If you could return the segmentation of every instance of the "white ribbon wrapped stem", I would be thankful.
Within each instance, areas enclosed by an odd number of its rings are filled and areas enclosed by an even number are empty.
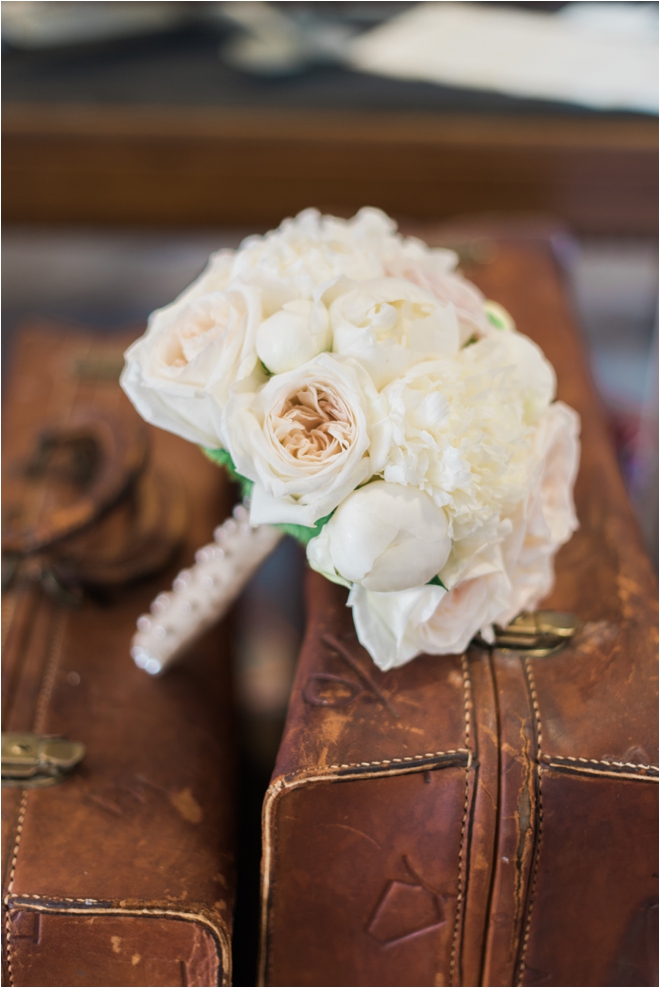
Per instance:
[[[151,613],[143,615],[137,621],[137,631],[132,640],[131,655],[137,666],[152,675],[158,675],[182,656],[205,631],[222,618],[266,557],[271,553],[283,534],[270,525],[250,526],[247,510],[243,505],[237,505],[231,517],[214,531],[214,542],[197,551],[195,565],[179,573],[170,591],[159,594],[150,606]]]

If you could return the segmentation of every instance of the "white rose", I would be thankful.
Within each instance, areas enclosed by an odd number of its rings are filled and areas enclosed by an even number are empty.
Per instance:
[[[403,664],[421,653],[443,654],[463,652],[477,631],[492,641],[492,623],[507,625],[521,610],[534,609],[551,590],[554,576],[553,561],[558,548],[568,540],[577,526],[572,493],[579,460],[579,419],[575,412],[559,401],[546,410],[536,429],[532,458],[535,464],[528,494],[510,517],[477,532],[454,547],[440,577],[451,590],[430,586],[394,593],[377,593],[355,585],[348,598],[359,639],[382,670]],[[459,549],[463,557],[452,565],[452,558]]]
[[[455,308],[460,329],[460,346],[464,345],[473,337],[481,338],[492,333],[492,326],[487,317],[484,297],[478,288],[454,270],[458,259],[454,251],[430,248],[420,240],[410,238],[400,239],[396,245],[388,244],[384,250],[383,259],[386,274],[390,277],[404,279],[419,286],[446,304],[450,304]]]
[[[392,441],[384,470],[384,480],[423,489],[449,514],[451,538],[457,540],[515,508],[528,491],[533,460],[530,454],[537,412],[548,404],[554,393],[554,373],[537,346],[517,333],[499,333],[459,351],[453,358],[419,363],[383,390],[392,427]]]
[[[332,338],[327,310],[321,302],[316,303],[310,300],[298,300],[283,304],[283,309],[273,315],[262,323],[257,332],[257,352],[260,359],[271,373],[277,374],[292,370],[305,363],[320,353],[331,348]]]
[[[255,344],[257,328],[261,320],[259,291],[253,287],[234,284],[224,292],[217,291],[197,297],[191,294],[183,304],[177,303],[155,312],[150,317],[146,333],[129,348],[125,354],[126,364],[121,377],[121,385],[141,415],[148,421],[193,442],[213,447],[224,446],[221,415],[233,384],[250,376],[255,370],[257,359]]]
[[[274,376],[257,392],[236,392],[227,404],[223,418],[228,448],[239,472],[255,481],[251,501],[251,520],[252,524],[285,522],[310,526],[333,510],[352,490],[380,470],[389,439],[385,408],[369,377],[359,364],[323,353],[295,370]]]
[[[359,360],[370,374],[379,390],[390,381],[406,372],[411,365],[429,357],[456,354],[459,344],[458,324],[453,306],[440,304],[431,294],[406,281],[392,278],[361,282],[351,290],[336,297],[330,306],[330,318],[333,335],[333,351]]]
[[[534,452],[537,459],[537,468],[529,494],[512,517],[512,533],[504,540],[503,549],[506,568],[512,585],[511,599],[507,607],[497,617],[497,623],[507,624],[521,611],[534,609],[551,590],[554,582],[554,558],[560,546],[567,542],[578,526],[573,497],[573,490],[579,464],[580,450],[579,438],[580,422],[577,413],[562,402],[554,402],[540,419],[535,435]]]
[[[237,251],[232,270],[233,275],[248,283],[258,285],[263,290],[265,314],[271,315],[289,301],[312,298],[315,288],[335,280],[343,275],[356,280],[376,278],[383,276],[383,268],[376,247],[384,238],[393,236],[396,225],[380,211],[364,209],[349,221],[323,215],[314,209],[307,209],[293,219],[286,219],[279,228],[261,237],[249,237]]]
[[[488,634],[492,622],[509,600],[510,582],[505,571],[499,546],[490,546],[484,553],[480,553],[465,570],[464,577],[451,591],[438,586],[425,586],[396,593],[377,593],[355,585],[348,596],[348,605],[352,607],[354,621],[358,638],[380,668],[385,670],[404,664],[420,654],[455,654],[463,652],[479,629]]]
[[[423,492],[376,480],[349,494],[341,503],[320,534],[309,542],[306,552],[310,565],[334,581],[348,584],[357,583],[369,590],[382,591],[396,591],[424,585],[440,572],[446,561],[451,547],[445,513]]]
[[[439,573],[440,582],[449,590],[453,589],[459,582],[496,571],[506,572],[502,554],[502,545],[512,532],[513,525],[510,518],[501,518],[494,512],[484,524],[477,528],[468,535],[453,541],[450,553],[445,565]]]

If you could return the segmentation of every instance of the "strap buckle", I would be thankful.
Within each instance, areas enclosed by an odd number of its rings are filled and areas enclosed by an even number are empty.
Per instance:
[[[1,752],[2,786],[9,786],[29,788],[51,786],[63,780],[80,762],[85,757],[86,749],[82,743],[70,740],[64,737],[43,735],[27,732],[2,732]]]

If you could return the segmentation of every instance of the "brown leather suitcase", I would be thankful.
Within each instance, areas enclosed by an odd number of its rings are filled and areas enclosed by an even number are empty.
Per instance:
[[[422,657],[403,667],[381,674],[356,640],[343,589],[310,572],[308,580],[308,625],[281,747],[263,811],[261,984],[287,986],[657,985],[657,730],[655,581],[638,536],[599,407],[595,399],[556,266],[547,244],[501,242],[491,262],[468,272],[488,296],[504,304],[522,330],[539,343],[558,371],[560,396],[581,414],[583,453],[576,493],[580,530],[558,555],[556,587],[546,606],[575,613],[583,625],[569,647],[547,658],[472,647],[464,656]]]
[[[53,786],[47,772],[3,790],[4,863],[3,877],[5,985],[128,986],[231,984],[231,935],[234,892],[234,763],[225,630],[217,627],[198,644],[186,664],[157,680],[136,669],[128,653],[136,619],[181,565],[187,565],[227,511],[229,491],[221,473],[191,445],[159,430],[148,430],[151,450],[147,462],[143,426],[116,382],[126,337],[100,337],[50,326],[35,326],[19,331],[5,396],[3,460],[3,564],[9,585],[3,595],[3,731],[62,736],[86,746],[85,758],[68,776]],[[183,543],[167,571],[161,569],[182,537]],[[145,581],[146,570],[159,573]]]

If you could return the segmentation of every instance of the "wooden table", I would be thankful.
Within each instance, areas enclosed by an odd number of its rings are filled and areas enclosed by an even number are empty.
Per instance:
[[[546,211],[561,217],[579,234],[653,234],[657,224],[657,126],[653,118],[419,112],[171,105],[19,102],[5,104],[3,117],[4,219],[13,222],[272,225],[310,205],[347,215],[367,203],[400,217],[435,220],[459,213],[481,211],[515,212]]]

